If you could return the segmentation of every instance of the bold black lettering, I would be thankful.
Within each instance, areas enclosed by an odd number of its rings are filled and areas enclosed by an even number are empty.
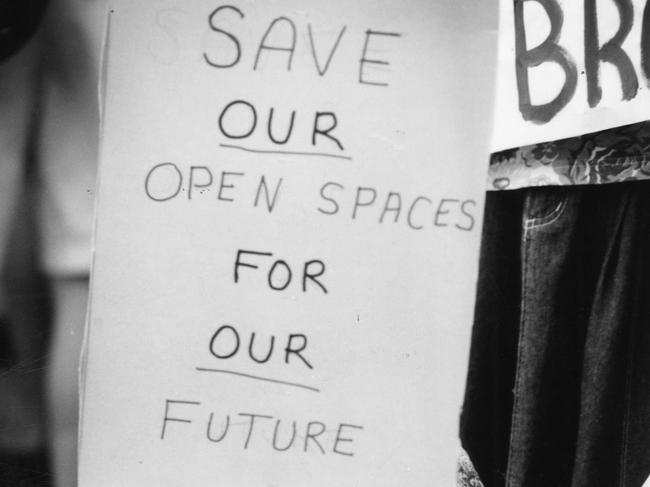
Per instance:
[[[558,44],[559,37],[563,23],[563,12],[556,0],[514,0],[515,28],[516,72],[520,111],[524,120],[539,123],[547,123],[563,108],[568,104],[574,95],[577,83],[577,70],[574,62],[568,52]],[[550,102],[540,105],[531,105],[528,71],[529,68],[538,66],[545,62],[555,62],[561,67],[565,74],[565,82],[557,96]],[[526,37],[524,17],[524,5],[525,1],[536,1],[542,5],[548,15],[551,25],[551,30],[546,40],[540,45],[530,50],[526,49]]]
[[[650,85],[650,1],[648,1],[645,6],[642,22],[641,47],[641,64],[649,87]]]
[[[220,11],[228,9],[236,12],[243,20],[244,14],[237,7],[230,5],[223,5],[214,10],[209,17],[209,24],[212,31],[221,33],[228,37],[233,43],[236,51],[234,55],[234,59],[230,63],[220,64],[210,59],[205,52],[203,54],[204,60],[211,66],[218,68],[229,68],[235,66],[239,61],[241,57],[241,47],[238,39],[232,34],[215,26],[215,17]]]
[[[619,28],[613,38],[607,42],[599,50],[598,18],[597,13],[596,0],[585,0],[584,4],[585,18],[585,69],[587,81],[589,107],[593,108],[599,104],[602,96],[602,91],[599,81],[599,61],[612,63],[617,69],[621,80],[623,100],[629,100],[635,97],[639,86],[635,70],[631,61],[621,46],[631,30],[634,20],[634,10],[631,0],[614,0],[619,12],[620,22]]]

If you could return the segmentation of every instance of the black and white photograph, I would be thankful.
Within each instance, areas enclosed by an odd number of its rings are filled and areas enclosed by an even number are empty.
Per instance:
[[[0,0],[0,487],[445,487],[650,487],[650,175],[650,4],[641,0]]]

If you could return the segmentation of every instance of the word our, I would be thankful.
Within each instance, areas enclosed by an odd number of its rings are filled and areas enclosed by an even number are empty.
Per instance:
[[[253,104],[245,100],[234,100],[226,105],[221,112],[218,121],[220,132],[229,139],[239,140],[248,138],[255,132],[258,122],[258,111]],[[330,111],[318,111],[314,113],[311,135],[311,145],[316,146],[318,140],[329,139],[331,144],[343,152],[344,148],[339,138],[330,133],[337,127],[337,117],[335,113]],[[282,135],[277,135],[278,129],[273,130],[274,107],[270,107],[265,130],[269,141],[276,145],[283,145],[288,143],[291,138],[296,118],[296,110],[292,110],[288,122],[288,127],[281,131]]]
[[[217,329],[211,337],[209,344],[209,351],[212,356],[220,360],[227,360],[233,358],[238,354],[242,340],[240,334],[234,326],[230,324],[224,324]],[[304,366],[313,369],[313,366],[304,353],[308,344],[308,339],[306,335],[302,334],[289,334],[286,341],[286,345],[283,350],[284,363],[289,366],[291,357],[297,357]],[[271,335],[268,341],[268,346],[264,353],[260,354],[256,354],[255,350],[256,332],[251,332],[248,342],[248,357],[256,363],[261,364],[267,363],[273,355],[275,343],[275,335]]]

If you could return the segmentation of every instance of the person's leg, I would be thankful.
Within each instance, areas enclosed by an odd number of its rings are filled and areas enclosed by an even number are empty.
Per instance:
[[[574,257],[576,195],[563,188],[542,188],[518,191],[489,193],[486,206],[470,364],[461,425],[461,439],[486,487],[530,487],[534,485],[566,485],[571,473],[573,459],[572,440],[575,436],[578,394],[581,333],[575,315],[585,297],[581,287],[574,285],[573,278],[583,270]]]
[[[585,211],[585,226],[591,229],[592,240],[601,239],[608,243],[601,261],[588,315],[580,389],[581,393],[579,427],[576,440],[576,457],[571,487],[613,486],[620,487],[640,487],[650,474],[650,325],[650,183],[640,182],[589,191],[585,196],[585,203],[592,211]]]
[[[598,486],[639,487],[650,472],[650,398],[650,300],[640,298],[650,293],[650,267],[646,250],[650,247],[647,217],[650,213],[648,183],[578,188],[542,188],[525,190],[524,209],[514,194],[494,193],[488,197],[480,266],[478,295],[466,396],[461,425],[461,438],[486,487]]]
[[[520,248],[522,293],[517,352],[517,370],[514,386],[514,396],[506,487],[570,486],[574,465],[576,432],[579,419],[580,383],[586,324],[602,256],[607,249],[607,238],[598,236],[606,233],[610,220],[616,220],[615,211],[610,219],[604,214],[601,232],[595,231],[583,219],[594,210],[584,203],[584,195],[590,188],[540,188],[526,190],[526,200],[522,223],[523,231]]]
[[[640,487],[650,471],[649,386],[650,367],[649,308],[646,296],[649,290],[650,264],[647,256],[650,243],[650,195],[648,182],[577,188],[529,190],[522,243],[523,291],[511,440],[506,487],[542,487],[550,485],[573,487]],[[552,197],[565,193],[564,202],[558,198],[557,210],[539,218],[536,208],[553,206]]]
[[[517,339],[519,327],[521,284],[520,242],[522,231],[521,226],[524,198],[524,192],[520,191],[487,192],[481,245],[474,322],[465,397],[461,418],[460,435],[462,444],[482,480],[487,487],[503,486],[507,467],[512,407],[512,391],[514,380],[517,352]],[[465,460],[464,468],[471,468]]]

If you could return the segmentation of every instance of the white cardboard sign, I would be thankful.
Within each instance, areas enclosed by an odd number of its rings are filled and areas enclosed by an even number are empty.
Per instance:
[[[541,142],[550,141],[643,121],[650,118],[650,8],[645,0],[614,1],[608,0],[501,0],[498,83],[492,149],[496,151]]]
[[[85,357],[80,462],[80,486],[306,486],[373,487],[452,485],[458,448],[457,432],[471,326],[492,103],[474,85],[492,89],[496,52],[495,8],[483,0],[463,2],[418,0],[373,2],[281,0],[270,2],[193,0],[113,1],[107,38],[102,148],[92,292]]]

